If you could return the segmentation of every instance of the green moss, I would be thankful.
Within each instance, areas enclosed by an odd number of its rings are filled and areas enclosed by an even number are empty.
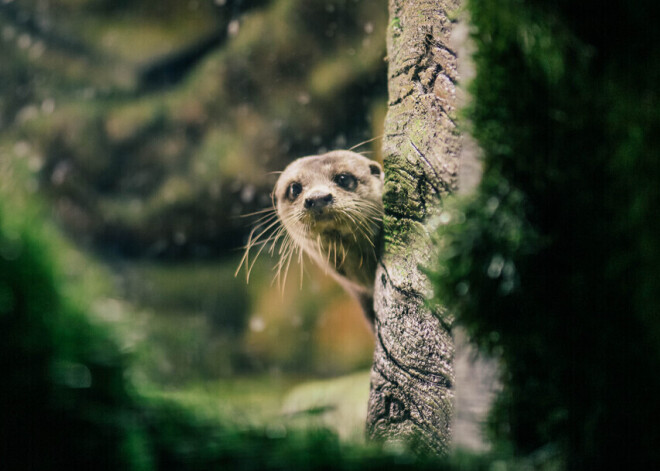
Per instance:
[[[401,23],[400,18],[395,16],[390,22],[389,27],[391,29],[397,30],[401,30]]]
[[[132,426],[131,392],[124,380],[125,359],[103,329],[88,319],[65,297],[55,275],[49,246],[36,231],[33,222],[38,220],[35,211],[28,208],[20,218],[8,211],[4,200],[0,212],[0,283],[4,304],[0,306],[2,329],[2,360],[5,382],[0,392],[3,422],[2,443],[5,462],[19,464],[23,467],[46,467],[61,461],[75,468],[83,467],[99,460],[93,457],[103,456],[103,463],[98,465],[105,469],[137,469],[141,467],[140,455],[144,453],[142,431]],[[40,452],[26,455],[24,449],[32,449]]]
[[[631,7],[616,1],[612,8],[617,13],[595,26],[590,13],[600,8],[598,2],[588,2],[577,9],[565,2],[511,0],[501,3],[471,0],[469,7],[475,30],[477,76],[471,88],[474,99],[469,115],[485,155],[483,180],[477,194],[453,208],[463,216],[443,227],[443,252],[438,281],[441,300],[450,304],[478,343],[503,359],[505,388],[491,419],[493,435],[510,440],[516,453],[525,454],[554,448],[569,469],[596,469],[611,466],[624,454],[627,467],[647,467],[660,461],[655,444],[660,410],[654,397],[660,394],[660,382],[652,372],[660,368],[660,323],[649,314],[660,309],[658,276],[660,225],[653,209],[660,204],[657,128],[660,124],[657,54],[643,47],[658,34],[646,8],[658,9],[649,2]]]

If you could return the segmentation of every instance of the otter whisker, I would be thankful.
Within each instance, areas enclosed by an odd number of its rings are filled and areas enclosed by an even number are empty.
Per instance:
[[[361,212],[356,210],[354,213],[352,209],[347,211],[347,213],[352,213],[356,220],[356,223],[358,223],[367,230],[370,234],[374,234],[378,229],[378,225],[369,223],[369,216],[365,217],[365,215]]]
[[[346,212],[346,216],[355,224],[355,228],[361,233],[366,236],[363,231],[362,232],[358,226],[360,224],[359,221],[348,212]],[[356,232],[352,232],[353,237],[357,244],[358,241]],[[366,238],[369,239],[369,237]]]
[[[378,139],[380,139],[385,135],[383,134],[379,136],[377,136],[359,143],[348,149],[348,151],[353,151],[361,146],[372,142]]]
[[[242,214],[237,217],[241,218],[248,218],[257,215],[268,213],[275,213],[277,208],[273,207],[269,207],[271,208],[267,208],[255,211],[250,213]]]
[[[258,220],[254,222],[254,226],[251,232],[250,231],[250,236],[251,236],[261,228],[268,225],[270,223],[275,220],[277,220],[277,215],[278,214],[274,213],[262,217],[258,219]]]
[[[270,247],[268,251],[269,254],[272,255],[274,254],[274,251],[277,241],[284,236],[284,237],[288,237],[285,226],[280,226],[272,237],[267,240],[267,242],[271,242]]]
[[[259,219],[260,223],[255,226],[250,233],[245,253],[235,274],[236,276],[244,264],[247,272],[246,278],[248,282],[255,264],[263,250],[270,244],[269,252],[272,254],[278,241],[285,234],[288,238],[288,233],[286,229],[277,218],[278,214],[273,211],[273,214],[268,214]],[[249,257],[250,251],[257,246],[260,246],[258,251],[251,261]],[[279,225],[266,239],[262,239],[271,229]],[[283,242],[280,252],[289,244]]]
[[[382,207],[373,206],[369,205],[351,205],[350,209],[360,214],[368,217],[377,219],[382,220]]]
[[[264,241],[258,243],[261,245],[261,246],[249,267],[247,271],[247,282],[249,282],[249,278],[252,270],[259,256],[264,249],[273,238],[272,234],[269,238]],[[274,237],[273,244],[274,244],[281,235],[281,233]]]
[[[273,227],[279,224],[279,220],[276,219],[273,221],[269,219],[263,222],[254,228],[252,230],[249,235],[244,254],[234,275],[237,276],[243,266],[250,267],[249,257],[250,251],[254,246],[261,243],[260,239]],[[268,226],[255,235],[255,232],[259,230],[261,226],[266,224],[268,224]],[[247,274],[247,280],[249,283],[249,277],[251,269],[248,269]],[[254,260],[256,260],[264,247],[261,248]]]
[[[255,225],[252,229],[248,238],[248,242],[255,239],[255,233],[258,233],[257,237],[258,237],[269,229],[266,228],[260,232],[259,229],[269,224],[275,220],[277,220],[277,214],[273,213],[263,217],[257,220]]]
[[[362,214],[380,221],[382,221],[382,207],[371,205],[355,205],[350,208]]]
[[[281,222],[277,219],[273,221],[267,220],[252,230],[249,236],[248,242],[246,246],[244,255],[239,264],[237,271],[235,273],[236,277],[242,266],[245,264],[247,269],[246,280],[249,283],[250,274],[259,256],[262,252],[271,238],[272,234],[265,240],[260,240],[269,230],[281,223]],[[261,245],[251,264],[249,258],[250,250],[257,245]],[[254,232],[267,223],[268,225],[259,232],[255,237]]]
[[[337,244],[336,239],[334,242],[333,240],[334,250],[334,265],[337,266]]]
[[[355,228],[357,229],[357,225],[359,224],[358,220],[358,216],[355,214],[351,214],[351,212],[350,208],[346,208],[346,211],[344,212],[344,216],[352,223],[356,226]],[[351,236],[352,235],[355,242],[358,242],[357,236],[355,232],[351,232]]]
[[[300,289],[302,289],[304,273],[303,253],[303,250],[299,250],[298,253],[298,260],[300,268]]]
[[[342,267],[346,259],[347,253],[347,252],[343,244],[343,241],[340,241],[341,245],[343,256],[340,264]]]
[[[280,220],[271,216],[259,224],[251,231],[248,243],[253,243],[259,240],[266,234],[274,227],[280,224]],[[256,231],[260,231],[256,235],[255,234]]]
[[[278,223],[277,214],[272,214],[263,217],[256,221],[256,224],[249,234],[248,244],[252,241],[261,237],[264,233],[270,229],[270,227],[263,227],[267,226],[273,222]],[[255,238],[255,233],[257,235]]]
[[[294,249],[293,246],[292,248],[289,252],[287,259],[286,269],[285,270],[284,276],[281,287],[282,293],[283,296],[284,294],[284,290],[287,277]]]
[[[281,244],[279,249],[278,251],[278,255],[281,255],[287,251],[290,244],[294,244],[295,242],[294,240],[289,233],[285,233],[284,236],[284,240],[286,243]]]
[[[272,215],[266,216],[263,218],[264,220],[257,224],[251,231],[248,238],[248,241],[245,247],[246,251],[245,257],[249,256],[249,252],[253,246],[257,244],[264,235],[268,233],[271,228],[279,224],[276,213]]]
[[[282,274],[282,270],[284,267],[287,260],[289,261],[295,245],[291,239],[289,239],[283,244],[286,248],[283,256],[281,256],[276,267],[276,273],[273,278],[272,283],[274,283],[276,278],[278,282],[278,287],[283,287],[283,284],[281,276]],[[286,274],[285,277],[286,280]]]
[[[373,247],[374,245],[372,239],[371,241],[370,232],[371,232],[365,224],[358,218],[353,219],[353,220],[356,224],[355,228],[362,234],[367,242]]]

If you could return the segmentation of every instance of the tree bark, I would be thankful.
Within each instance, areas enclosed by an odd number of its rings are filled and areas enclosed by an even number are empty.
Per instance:
[[[386,177],[384,200],[385,208],[383,257],[376,276],[375,299],[376,320],[375,324],[376,346],[371,374],[371,388],[367,421],[367,434],[371,439],[387,442],[404,442],[417,452],[447,453],[451,438],[451,423],[454,349],[450,332],[451,320],[446,312],[431,312],[425,300],[432,296],[432,288],[421,267],[431,267],[433,252],[429,234],[442,218],[441,202],[457,185],[459,157],[461,143],[453,118],[456,102],[457,54],[448,46],[452,23],[449,16],[456,13],[461,0],[389,0],[390,22],[388,33],[388,59],[389,105],[383,145]]]

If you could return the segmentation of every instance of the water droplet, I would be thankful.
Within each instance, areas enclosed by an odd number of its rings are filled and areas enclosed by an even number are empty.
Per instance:
[[[266,329],[266,324],[264,320],[260,316],[256,316],[251,318],[249,324],[250,330],[257,333],[262,332]]]
[[[68,162],[64,161],[58,163],[52,173],[50,179],[52,184],[56,186],[62,185],[65,181],[70,172],[71,168]]]
[[[489,198],[486,204],[486,209],[489,214],[493,214],[497,209],[500,203],[499,199],[495,197],[490,197],[492,198]]]
[[[55,103],[54,99],[50,98],[44,99],[41,105],[41,111],[46,114],[51,114],[54,112],[55,108]]]
[[[487,275],[491,278],[498,278],[501,274],[505,264],[505,259],[499,254],[497,254],[492,257],[491,261],[487,270]]]
[[[62,362],[55,366],[55,377],[58,382],[70,388],[77,389],[83,389],[91,387],[92,383],[92,374],[88,367],[80,363]]]
[[[515,286],[515,284],[513,280],[509,279],[507,279],[500,284],[499,289],[500,294],[506,295],[510,294],[513,290]]]
[[[37,59],[41,57],[44,53],[46,49],[45,44],[41,41],[37,41],[30,49],[30,50],[29,54],[31,59]]]
[[[13,261],[19,258],[21,254],[23,247],[23,242],[18,234],[7,234],[7,236],[0,241],[0,257],[8,261]]]
[[[119,322],[122,318],[123,310],[121,302],[119,300],[110,298],[105,298],[96,301],[93,306],[95,313],[99,315],[103,319],[110,322]]]
[[[507,261],[504,266],[503,271],[502,270],[503,274],[506,278],[511,278],[515,275],[516,271],[515,265],[512,261]]]
[[[439,219],[440,224],[446,225],[447,224],[451,221],[451,215],[448,211],[444,211],[440,214]]]
[[[238,20],[234,18],[229,24],[227,30],[229,36],[236,36],[238,33],[240,28],[240,24]]]
[[[88,87],[83,90],[82,91],[82,97],[87,100],[92,99],[96,96],[96,89],[93,87]]]
[[[40,171],[43,166],[43,161],[42,157],[37,155],[34,155],[29,158],[28,163],[28,167],[31,172],[36,172]]]
[[[35,105],[27,105],[20,109],[16,116],[16,121],[21,124],[23,124],[39,116],[39,108]]]
[[[266,427],[265,432],[267,437],[271,439],[280,439],[286,437],[287,431],[283,424],[273,424]]]
[[[186,234],[182,231],[177,231],[174,235],[174,240],[175,244],[180,246],[186,243],[187,238]]]
[[[15,38],[16,34],[16,29],[11,26],[5,26],[2,30],[2,37],[5,41],[9,41]]]
[[[15,305],[15,299],[13,291],[5,282],[0,285],[0,315],[5,314],[10,312],[14,309]]]
[[[302,105],[306,105],[310,103],[311,99],[311,96],[307,93],[303,92],[299,94],[297,98],[298,103]]]
[[[468,294],[469,290],[469,286],[468,282],[464,281],[460,281],[456,286],[456,293],[460,296],[464,296]]]
[[[240,196],[241,202],[245,204],[249,203],[254,200],[254,198],[256,193],[256,189],[254,185],[246,185],[242,188]]]
[[[17,44],[20,49],[26,49],[30,47],[32,43],[32,39],[31,38],[28,34],[24,33],[19,36]]]
[[[26,141],[19,141],[15,143],[13,150],[15,154],[19,157],[24,157],[28,155],[30,151],[30,144]]]

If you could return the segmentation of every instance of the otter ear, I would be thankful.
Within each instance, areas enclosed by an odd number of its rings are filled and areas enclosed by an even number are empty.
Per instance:
[[[379,176],[382,174],[382,169],[379,163],[375,162],[373,162],[369,164],[370,172],[372,175]]]

